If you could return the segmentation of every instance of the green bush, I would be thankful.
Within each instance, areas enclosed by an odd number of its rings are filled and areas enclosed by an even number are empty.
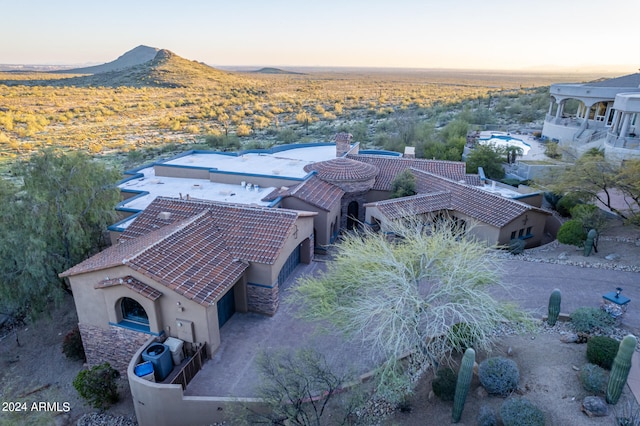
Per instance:
[[[606,371],[601,367],[592,363],[590,363],[583,366],[579,374],[579,378],[584,389],[588,392],[594,394],[603,394],[606,390],[608,379]]]
[[[580,204],[580,199],[576,196],[571,194],[567,194],[562,197],[556,204],[556,210],[561,216],[566,217],[571,217],[571,209],[575,207],[576,205]]]
[[[77,326],[67,334],[66,334],[64,338],[62,347],[64,355],[68,358],[74,360],[85,361],[86,357],[79,329]]]
[[[582,307],[575,310],[570,316],[572,326],[576,332],[587,333],[591,334],[599,332],[606,334],[610,331],[615,323],[615,320],[607,313],[601,309],[596,307]]]
[[[557,239],[559,243],[573,245],[579,247],[583,246],[585,241],[587,237],[587,233],[584,228],[581,222],[577,220],[573,219],[565,222],[560,228],[557,234]]]
[[[504,426],[545,426],[545,420],[543,412],[531,402],[525,398],[508,398],[503,403],[500,409],[500,414]]]
[[[477,326],[467,323],[454,323],[448,331],[447,338],[450,345],[455,352],[463,353],[468,348],[473,348],[477,342]]]
[[[457,381],[457,374],[452,368],[442,368],[437,371],[435,377],[432,381],[432,389],[435,395],[439,397],[443,401],[454,401],[455,390]]]
[[[620,342],[615,339],[605,336],[594,336],[587,341],[587,350],[586,355],[589,362],[605,369],[610,370],[619,347]]]
[[[478,370],[479,379],[482,385],[489,394],[495,395],[506,396],[517,389],[519,381],[519,370],[517,365],[513,360],[502,357],[494,357],[483,360],[479,365]]]
[[[490,406],[486,405],[482,405],[479,410],[477,421],[477,426],[497,426],[498,424],[497,418],[495,412]]]
[[[73,382],[73,386],[84,399],[93,407],[99,409],[105,409],[119,400],[119,396],[115,379],[119,377],[119,372],[111,367],[109,363],[104,363],[82,371],[76,377]]]

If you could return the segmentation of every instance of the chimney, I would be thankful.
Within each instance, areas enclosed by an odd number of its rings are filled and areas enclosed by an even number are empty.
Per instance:
[[[336,157],[343,157],[350,150],[351,146],[351,140],[353,136],[351,133],[339,133],[334,136],[334,139],[336,143]]]
[[[403,158],[415,158],[415,147],[406,146],[404,150]]]

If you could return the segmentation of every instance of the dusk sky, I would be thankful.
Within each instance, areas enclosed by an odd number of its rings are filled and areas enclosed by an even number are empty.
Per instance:
[[[340,0],[309,1],[277,0],[176,1],[116,0],[98,2],[83,0],[26,0],[3,2],[0,34],[0,64],[79,64],[108,62],[139,45],[168,49],[183,57],[213,65],[332,66],[380,67],[515,69],[546,66],[579,69],[588,65],[636,72],[640,65],[639,25],[640,1],[559,0],[421,0]]]

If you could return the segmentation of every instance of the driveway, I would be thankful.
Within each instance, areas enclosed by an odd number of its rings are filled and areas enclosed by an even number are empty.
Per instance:
[[[367,350],[358,342],[348,342],[338,335],[320,333],[320,327],[294,318],[296,307],[287,305],[285,297],[276,315],[269,317],[251,313],[234,315],[221,330],[221,346],[185,390],[185,395],[232,397],[256,397],[254,389],[258,379],[255,361],[260,351],[277,349],[291,351],[304,347],[312,347],[324,354],[329,361],[360,374],[368,371],[376,364],[367,354]],[[628,272],[545,263],[509,260],[504,262],[504,282],[513,286],[510,292],[495,293],[499,298],[516,302],[523,308],[534,311],[536,318],[546,314],[549,295],[553,289],[558,288],[562,291],[562,312],[569,313],[581,306],[598,306],[602,300],[602,295],[619,287],[624,288],[624,294],[631,299],[630,307],[623,320],[623,325],[636,334],[640,331],[640,292],[640,273]],[[325,263],[313,261],[310,265],[300,265],[287,282],[283,291],[302,274],[315,274],[323,269]]]

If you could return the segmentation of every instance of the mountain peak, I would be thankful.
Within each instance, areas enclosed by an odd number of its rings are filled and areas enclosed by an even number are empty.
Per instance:
[[[113,61],[100,65],[69,70],[65,70],[64,73],[85,74],[99,74],[114,71],[118,71],[148,62],[153,60],[161,49],[155,48],[144,45],[140,45],[126,52]]]

